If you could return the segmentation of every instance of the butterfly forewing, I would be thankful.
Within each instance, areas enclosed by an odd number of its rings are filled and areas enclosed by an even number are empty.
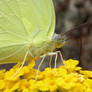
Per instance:
[[[16,61],[23,59],[24,56],[27,51],[32,44],[37,45],[38,43],[41,44],[42,42],[47,40],[47,38],[51,39],[54,31],[55,25],[55,18],[54,9],[53,5],[52,0],[0,0],[0,63],[18,62]],[[16,58],[18,57],[19,59]]]

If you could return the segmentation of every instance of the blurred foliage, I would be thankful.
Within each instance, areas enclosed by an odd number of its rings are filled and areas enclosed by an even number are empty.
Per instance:
[[[62,35],[64,34],[68,38],[67,43],[62,49],[61,47],[61,52],[62,52],[64,59],[70,59],[68,58],[77,59],[80,61],[80,65],[85,69],[89,69],[92,70],[92,59],[91,61],[92,53],[92,0],[55,0],[54,3],[55,1],[56,17],[56,33],[58,33]],[[78,27],[78,26],[87,22],[90,21],[91,21],[91,24],[89,24],[85,26],[83,26],[71,31],[69,30],[76,28],[74,27]],[[69,32],[68,33],[68,34],[65,33]]]

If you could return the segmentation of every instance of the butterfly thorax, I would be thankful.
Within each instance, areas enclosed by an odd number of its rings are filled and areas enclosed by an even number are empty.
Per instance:
[[[45,55],[49,53],[49,52],[53,52],[56,48],[60,48],[64,46],[65,42],[63,38],[62,40],[61,37],[57,35],[58,36],[54,35],[56,36],[52,36],[54,37],[50,40],[43,41],[42,43],[35,45],[34,43],[33,46],[30,47],[30,52],[33,57],[39,57],[45,54]]]

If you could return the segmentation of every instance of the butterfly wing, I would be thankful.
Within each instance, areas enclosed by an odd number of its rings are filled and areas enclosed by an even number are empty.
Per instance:
[[[17,15],[15,16],[19,16],[17,17],[22,21],[26,31],[26,34],[29,40],[29,42],[34,39],[35,39],[36,43],[39,42],[40,42],[41,39],[41,42],[43,37],[43,40],[47,40],[45,39],[47,38],[51,39],[54,31],[55,25],[55,17],[53,4],[52,0],[4,0],[7,1],[7,5],[10,7],[11,11]],[[29,39],[32,38],[31,40]],[[24,31],[23,33],[25,33]],[[39,37],[39,41],[38,40]]]
[[[24,27],[23,23],[19,17],[11,10],[7,3],[9,3],[5,0],[0,0],[0,63],[6,63],[6,62],[8,63],[13,62],[11,63],[16,62],[17,62],[18,57],[21,58],[23,58],[26,51],[27,36],[26,31]],[[21,57],[18,56],[22,55],[21,56]]]
[[[35,44],[36,45],[41,43],[47,40],[50,40],[52,37],[54,31],[55,25],[55,18],[54,9],[53,5],[52,0],[0,0],[0,63],[4,63],[4,61],[8,63],[11,62],[13,62],[12,63],[17,61],[17,57],[22,58],[23,58],[25,54],[28,49],[29,45]]]

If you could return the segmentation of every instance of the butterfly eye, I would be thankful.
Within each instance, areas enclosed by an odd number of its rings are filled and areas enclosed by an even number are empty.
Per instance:
[[[61,35],[59,34],[54,33],[52,39],[57,42],[57,41],[61,39]]]

